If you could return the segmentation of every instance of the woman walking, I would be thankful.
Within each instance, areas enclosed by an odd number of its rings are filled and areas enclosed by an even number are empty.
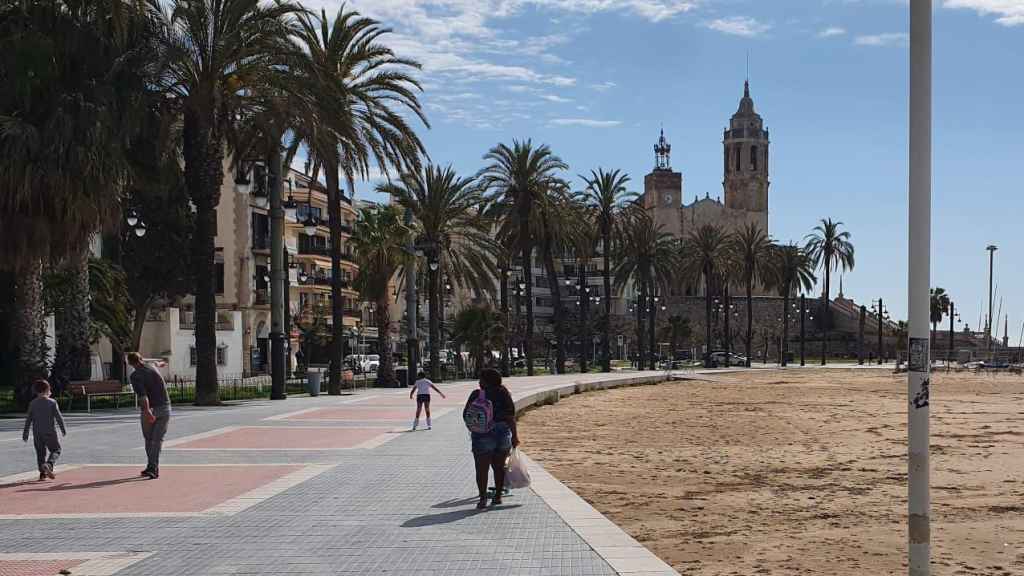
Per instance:
[[[499,372],[493,369],[486,369],[481,372],[479,388],[470,394],[464,410],[464,419],[471,432],[472,449],[475,463],[475,475],[479,496],[477,509],[487,508],[487,487],[489,476],[489,469],[494,471],[495,492],[491,502],[492,506],[501,505],[505,478],[505,463],[512,448],[519,445],[515,417],[515,408],[510,392],[502,384],[502,378]]]

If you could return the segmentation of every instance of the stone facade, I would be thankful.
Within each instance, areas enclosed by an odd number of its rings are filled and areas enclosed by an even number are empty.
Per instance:
[[[671,147],[662,132],[655,148],[655,169],[645,177],[643,203],[658,225],[675,237],[684,238],[693,231],[707,224],[719,226],[728,232],[739,230],[749,224],[756,224],[768,233],[769,149],[769,134],[760,115],[755,110],[748,83],[744,83],[744,96],[723,135],[723,186],[724,198],[711,198],[707,192],[703,198],[697,196],[691,204],[684,204],[683,175],[673,170],[670,164]]]

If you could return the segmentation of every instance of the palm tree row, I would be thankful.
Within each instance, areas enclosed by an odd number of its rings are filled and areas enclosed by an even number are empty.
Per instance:
[[[94,233],[117,224],[136,174],[128,156],[142,114],[156,109],[177,139],[173,151],[183,168],[184,184],[196,213],[191,248],[195,301],[196,403],[217,404],[215,264],[216,213],[228,155],[237,166],[255,156],[267,160],[271,186],[280,188],[285,157],[284,140],[289,138],[288,157],[301,145],[326,178],[333,254],[332,283],[335,357],[341,354],[340,180],[366,179],[371,168],[404,172],[416,169],[424,149],[407,117],[426,122],[418,100],[419,84],[411,74],[419,64],[397,56],[380,40],[389,30],[343,6],[333,18],[314,14],[293,2],[254,0],[36,0],[6,4],[0,11],[1,74],[10,88],[0,98],[0,190],[0,226],[20,232],[0,247],[0,266],[18,270],[22,334],[29,336],[21,348],[23,376],[39,374],[42,354],[38,276],[48,261],[66,261],[83,269],[82,248]],[[340,389],[340,361],[333,363],[330,390]]]

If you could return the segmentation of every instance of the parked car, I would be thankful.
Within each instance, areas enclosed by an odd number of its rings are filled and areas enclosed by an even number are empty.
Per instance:
[[[745,366],[747,359],[744,357],[734,353],[728,353],[724,351],[711,352],[711,361],[714,366],[725,366],[727,355],[729,365],[734,366]]]

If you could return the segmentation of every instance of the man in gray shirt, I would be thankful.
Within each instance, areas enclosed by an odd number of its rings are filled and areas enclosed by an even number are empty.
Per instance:
[[[140,474],[153,479],[159,478],[159,458],[171,413],[171,406],[164,379],[156,370],[145,364],[138,352],[132,352],[127,355],[127,360],[134,370],[130,377],[132,387],[138,397],[141,414],[141,424],[148,461],[146,469]]]
[[[67,434],[64,421],[58,405],[50,396],[50,384],[45,380],[40,379],[33,382],[33,390],[38,396],[30,402],[23,432],[23,441],[27,442],[30,427],[32,430],[38,466],[41,481],[47,478],[54,478],[54,466],[61,453],[61,446],[55,427],[59,426],[63,435]],[[47,459],[47,449],[50,453]]]

